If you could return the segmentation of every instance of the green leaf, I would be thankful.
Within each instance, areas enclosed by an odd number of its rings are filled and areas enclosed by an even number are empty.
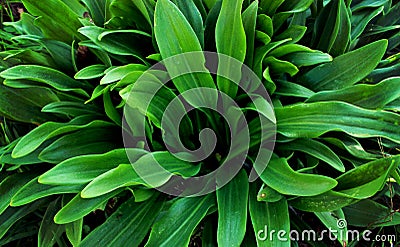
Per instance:
[[[12,86],[13,80],[29,80],[51,86],[52,87],[58,90],[66,92],[73,92],[83,96],[89,96],[85,90],[92,89],[90,85],[82,82],[76,81],[63,73],[54,69],[36,65],[18,65],[1,72],[0,76],[6,79],[5,84]]]
[[[328,137],[324,138],[325,141],[345,150],[349,153],[355,157],[362,159],[369,160],[373,160],[382,156],[379,156],[381,155],[368,153],[363,147],[356,139],[349,136],[341,136],[340,139],[336,138]]]
[[[37,41],[43,45],[53,59],[58,68],[62,70],[63,71],[74,71],[73,62],[73,58],[71,53],[72,49],[71,45],[69,45],[60,41],[56,40],[46,39],[42,39]]]
[[[215,197],[212,193],[208,195],[199,197],[189,197],[177,199],[161,218],[156,221],[152,228],[149,239],[145,246],[149,247],[152,246],[158,246],[162,247],[171,246],[181,247],[188,246],[193,232],[202,219],[205,217],[210,208],[215,205]]]
[[[147,234],[161,209],[164,203],[164,201],[156,196],[154,196],[150,199],[140,203],[136,203],[134,197],[123,203],[105,222],[95,229],[86,237],[85,237],[80,246],[84,247],[97,246],[99,245],[104,246],[124,246],[128,245],[134,247],[139,246]]]
[[[274,38],[274,40],[280,40],[291,39],[290,43],[295,43],[302,39],[305,34],[307,29],[305,26],[291,25],[290,27],[283,32],[278,35],[277,34]]]
[[[200,165],[194,165],[190,163],[182,161],[173,156],[168,152],[153,152],[142,156],[136,161],[129,164],[122,164],[117,167],[106,172],[97,177],[84,188],[81,194],[82,198],[90,198],[102,195],[118,188],[135,185],[142,185],[150,187],[158,187],[169,181],[173,174],[177,174],[186,177],[191,177],[197,174],[200,169]],[[159,165],[164,169],[160,170],[150,167]],[[139,169],[142,173],[138,174]]]
[[[383,12],[384,7],[383,6],[379,8],[372,11],[369,9],[362,10],[355,12],[352,13],[351,20],[352,29],[351,30],[351,37],[352,41],[355,41],[362,34],[369,23],[373,18],[377,16]]]
[[[130,55],[135,57],[139,59],[144,62],[145,53],[143,49],[139,49],[139,47],[142,47],[143,42],[149,42],[151,36],[144,32],[137,30],[110,30],[103,28],[95,26],[87,26],[79,29],[79,32],[89,38],[92,42],[111,54],[122,55]]]
[[[186,18],[187,22],[188,21],[196,35],[202,47],[204,47],[204,35],[203,22],[201,14],[193,0],[172,0],[172,1],[179,9]]]
[[[333,212],[315,212],[315,214],[321,221],[325,226],[327,230],[328,228],[332,234],[336,237],[339,242],[343,245],[348,243],[348,240],[346,234],[341,234],[344,232],[348,233],[347,232],[347,225],[343,225],[345,226],[343,227],[340,225],[341,221],[345,220],[345,217],[342,210],[340,209]]]
[[[296,139],[294,141],[280,145],[276,149],[281,150],[297,151],[306,153],[312,156],[325,162],[337,170],[341,172],[345,172],[345,167],[340,159],[329,147],[322,143],[312,139]]]
[[[357,167],[343,174],[337,178],[338,184],[335,190],[345,190],[359,186],[367,183],[380,177],[384,176],[383,182],[384,182],[389,173],[393,170],[393,168],[397,167],[400,162],[400,155],[390,157],[378,159]],[[378,189],[382,187],[379,185]]]
[[[249,201],[249,209],[254,232],[255,236],[256,236],[257,246],[264,247],[287,247],[291,246],[290,241],[287,235],[278,235],[285,239],[286,237],[286,241],[282,241],[276,235],[271,238],[270,234],[272,231],[276,232],[281,231],[290,232],[290,222],[289,218],[288,205],[286,199],[282,198],[281,200],[274,202],[260,202],[256,200],[257,187],[252,184],[251,186],[252,188]]]
[[[42,36],[42,34],[41,29],[34,25],[35,17],[34,17],[28,13],[24,12],[20,14],[20,19],[19,21],[9,22],[3,22],[4,26],[11,26],[16,29],[16,31],[22,34],[34,35],[38,36]]]
[[[353,12],[361,10],[361,9],[370,8],[383,6],[387,1],[385,0],[363,0],[365,1],[361,1],[356,4],[353,4],[355,5],[351,7],[351,9]]]
[[[291,40],[289,39],[285,40],[283,40],[275,42],[270,43],[267,45],[259,47],[256,48],[255,52],[254,61],[253,70],[260,79],[262,78],[262,71],[263,73],[262,63],[264,59],[267,55],[269,53],[276,48],[281,45]]]
[[[286,13],[295,13],[302,12],[308,9],[313,2],[313,0],[301,0],[297,1],[284,1],[282,5],[280,5],[279,10],[280,11]]]
[[[169,105],[172,100],[177,97],[173,91],[167,87],[163,87],[158,78],[147,72],[133,85],[132,89],[128,89],[129,94],[125,95],[122,89],[120,92],[121,96],[126,101],[128,106],[131,107],[127,112],[137,109],[143,114],[148,117],[151,122],[158,128],[164,127],[164,141],[172,147],[176,147],[180,144],[176,137],[174,134],[177,130],[175,122],[176,115],[172,114],[165,114],[167,107],[171,112],[178,113],[186,112],[184,106],[179,100],[174,105]],[[183,137],[187,137],[193,133],[193,128],[190,120],[186,114],[181,120],[180,129]],[[188,146],[192,144],[190,138],[181,138],[187,141]],[[163,126],[161,126],[162,118],[163,120]],[[152,101],[148,102],[149,98]],[[138,124],[144,124],[142,122]]]
[[[83,220],[83,218],[80,219],[64,225],[65,227],[67,237],[70,242],[73,246],[77,246],[80,244],[82,236]]]
[[[57,95],[49,89],[45,88],[37,88],[39,87],[29,88],[15,89],[0,85],[0,115],[8,118],[14,120],[27,123],[39,124],[54,119],[51,115],[41,112],[41,108],[47,104],[54,102],[59,101]],[[40,97],[36,96],[40,95]]]
[[[268,56],[265,60],[264,58],[263,64],[266,64],[270,69],[270,73],[276,75],[278,74],[279,75],[287,73],[288,74],[292,77],[298,73],[300,71],[299,70],[296,66],[291,63],[290,62],[281,60],[271,56]]]
[[[12,157],[16,158],[25,156],[34,151],[43,143],[47,140],[53,137],[86,128],[101,127],[109,127],[113,126],[111,123],[100,120],[96,120],[89,122],[92,117],[82,116],[77,118],[76,118],[67,123],[47,122],[41,125],[22,137],[15,147],[12,153]]]
[[[284,55],[284,59],[291,63],[292,63],[297,67],[308,66],[317,65],[322,63],[331,62],[333,59],[329,54],[321,52],[316,51],[314,52],[298,52],[289,54],[285,56]]]
[[[91,19],[92,19],[97,26],[103,26],[105,21],[106,21],[106,11],[107,5],[109,1],[107,0],[82,0],[82,1],[87,7],[89,11]]]
[[[374,85],[360,84],[338,90],[324,91],[315,94],[309,98],[306,102],[334,101],[342,101],[350,103],[364,108],[371,109],[381,109],[387,104],[391,102],[400,97],[400,77],[394,77],[386,79],[379,83]]]
[[[322,10],[318,16],[316,20],[314,31],[314,37],[320,37],[320,40],[315,40],[316,48],[323,51],[327,52],[335,56],[341,55],[345,52],[350,40],[350,35],[351,25],[349,15],[344,0],[330,1]]]
[[[129,74],[136,71],[144,71],[149,67],[139,64],[128,64],[123,66],[119,66],[107,71],[104,77],[100,80],[100,84],[103,85],[118,81],[122,79]]]
[[[354,203],[360,201],[352,197],[345,194],[333,191],[329,191],[322,194],[314,196],[308,197],[300,197],[290,200],[289,199],[289,204],[298,209],[308,212],[325,212],[337,210]]]
[[[363,109],[346,103],[338,102],[319,102],[317,103],[297,104],[279,108],[275,108],[275,112],[277,121],[277,132],[288,137],[316,138],[325,133],[332,131],[341,131],[355,137],[363,138],[380,136],[386,138],[395,142],[400,143],[400,134],[398,130],[400,121],[400,115],[383,111],[376,111]]]
[[[346,215],[346,219],[349,225],[360,227],[372,227],[395,226],[400,224],[400,212],[391,212],[393,210],[381,204],[371,200],[362,200],[355,204],[343,208],[344,214]]]
[[[261,14],[257,16],[257,31],[259,31],[264,33],[270,37],[272,37],[274,33],[273,24],[273,23],[272,19],[268,16],[264,14]]]
[[[278,89],[279,90],[275,92],[275,94],[280,95],[287,96],[291,96],[304,98],[308,98],[316,93],[296,83],[294,83],[287,81],[283,81],[279,80],[278,82],[279,84]]]
[[[110,199],[118,194],[123,190],[117,190],[99,197],[88,199],[81,198],[79,193],[70,201],[56,214],[54,218],[54,222],[58,224],[64,224],[73,222],[82,218],[91,212],[99,208]]]
[[[218,205],[218,221],[217,240],[219,246],[240,246],[240,245],[244,238],[246,230],[247,212],[247,205],[249,189],[249,184],[246,172],[242,169],[231,181],[216,192]]]
[[[52,246],[56,244],[56,243],[64,232],[65,231],[65,227],[63,225],[59,225],[54,222],[53,218],[61,206],[60,200],[59,198],[49,204],[43,217],[43,219],[40,225],[38,236],[38,246],[44,246],[42,247]]]
[[[73,1],[74,0],[69,1],[72,3],[68,5],[68,1],[55,0],[50,0],[46,1],[46,4],[33,0],[23,0],[22,2],[27,9],[32,15],[39,16],[35,23],[43,32],[47,38],[49,38],[62,41],[66,43],[71,43],[74,38],[74,36],[80,38],[81,36],[77,33],[77,29],[82,26],[78,18],[83,16],[79,16],[71,7],[74,6],[78,7],[81,6],[77,0]],[[60,32],[61,29],[64,32]]]
[[[39,182],[45,184],[66,184],[64,185],[83,184],[89,182],[98,176],[116,167],[121,164],[129,164],[147,153],[145,150],[139,149],[117,149],[104,154],[96,154],[84,155],[68,159],[62,162],[39,177]],[[127,156],[127,152],[129,152],[129,160]]]
[[[28,173],[18,173],[8,176],[3,180],[1,181],[0,186],[0,194],[2,195],[0,201],[0,215],[9,207],[12,197],[28,182],[34,177],[36,176],[36,174],[32,172]]]
[[[46,53],[39,52],[33,51],[29,49],[20,49],[20,50],[1,52],[5,55],[7,55],[4,59],[5,61],[14,59],[20,63],[18,64],[35,64],[43,66],[51,67],[55,67],[55,64],[52,58]]]
[[[263,184],[260,190],[257,195],[257,201],[272,202],[276,202],[282,199],[284,196],[275,190],[268,186],[264,184]]]
[[[155,2],[154,0],[131,0],[140,12],[145,18],[150,26],[153,27],[154,14]]]
[[[74,78],[77,79],[91,79],[100,77],[104,75],[104,72],[107,68],[107,66],[100,64],[94,64],[96,65],[91,65],[82,69],[75,74]]]
[[[242,13],[243,25],[246,36],[246,56],[244,64],[245,63],[249,68],[253,67],[253,60],[255,45],[255,38],[256,24],[257,16],[258,2],[256,1],[249,5],[249,7]]]
[[[60,114],[64,115],[68,117],[77,117],[83,115],[103,115],[100,113],[100,109],[96,106],[92,104],[85,104],[80,102],[66,101],[62,101],[58,102],[53,102],[48,104],[43,107],[41,111],[47,113],[53,113]]]
[[[20,189],[17,192],[12,198],[10,204],[13,206],[19,206],[27,204],[37,200],[41,198],[46,197],[52,195],[67,193],[77,193],[82,190],[83,186],[79,185],[65,185],[57,186],[40,184],[37,177],[27,183]]]
[[[188,89],[203,87],[215,88],[214,82],[211,76],[205,66],[205,60],[200,43],[195,33],[183,14],[173,3],[168,0],[157,1],[155,13],[155,35],[160,52],[163,59],[171,58],[165,61],[165,65],[171,77],[175,86],[181,94]],[[184,97],[191,105],[203,105],[203,102],[210,102],[216,106],[217,96],[216,92],[212,94],[199,93],[197,97]],[[183,54],[187,52],[195,52],[188,55],[175,57],[172,56]],[[192,72],[189,74],[181,75],[188,72]],[[180,63],[180,67],[175,65]],[[200,73],[191,73],[195,71]]]
[[[321,194],[335,187],[337,183],[334,179],[325,176],[312,174],[305,174],[294,171],[289,165],[286,159],[282,158],[277,159],[271,159],[267,167],[260,176],[262,180],[270,187],[282,194],[288,195],[311,196]],[[283,184],[282,181],[286,181]]]
[[[278,8],[285,0],[260,0],[260,5],[261,13],[264,13],[269,16],[274,16],[275,13]]]
[[[385,53],[387,45],[387,40],[380,40],[362,47],[358,49],[335,58],[331,62],[320,65],[303,75],[299,80],[299,82],[312,90],[317,91],[339,89],[353,85],[369,74],[378,64]],[[353,61],[361,61],[356,63]]]
[[[0,222],[2,222],[0,225],[0,239],[4,238],[3,237],[12,226],[18,221],[22,218],[31,213],[41,208],[45,205],[49,203],[50,201],[46,199],[42,200],[40,200],[30,204],[20,207],[10,207],[3,212],[0,216]]]
[[[216,24],[215,37],[217,52],[231,57],[236,59],[240,62],[244,62],[246,54],[246,35],[242,21],[241,12],[243,0],[222,0],[222,7]],[[240,63],[234,63],[229,59],[224,59],[221,56],[218,67],[218,75],[230,75],[232,79],[236,82],[239,82],[241,78],[241,70]],[[236,96],[238,88],[237,84],[222,76],[217,76],[217,82],[218,88],[229,96],[233,98]]]
[[[106,127],[97,128],[95,127],[80,130],[73,133],[64,135],[45,148],[39,155],[39,159],[45,162],[57,164],[67,159],[78,156],[89,154],[98,154],[107,152],[112,150],[117,147],[115,134],[118,129]]]

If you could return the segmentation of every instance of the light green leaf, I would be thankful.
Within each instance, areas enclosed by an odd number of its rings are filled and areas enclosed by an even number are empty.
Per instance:
[[[19,206],[27,204],[37,200],[41,198],[46,197],[52,195],[68,193],[76,193],[81,191],[83,187],[82,185],[65,185],[57,186],[40,184],[37,177],[27,183],[13,196],[10,204],[13,206]]]
[[[121,55],[130,55],[135,57],[139,59],[144,62],[144,50],[138,48],[142,46],[143,42],[150,41],[150,35],[144,32],[136,30],[110,30],[103,28],[95,26],[87,26],[79,29],[79,32],[87,37],[95,44],[102,48],[106,51],[112,54]]]
[[[211,76],[205,66],[205,60],[200,43],[195,33],[183,14],[173,3],[168,0],[157,1],[155,13],[155,35],[163,60],[171,58],[165,61],[165,65],[172,79],[175,86],[180,93],[193,88],[204,87],[215,88],[214,82]],[[203,102],[211,102],[212,105],[216,105],[217,99],[216,92],[212,94],[199,93],[197,97],[184,98],[192,105],[203,105]],[[187,52],[195,52],[188,55],[175,57],[173,56],[182,54]],[[188,72],[191,74],[181,75]],[[200,73],[193,73],[195,71]]]
[[[400,162],[400,155],[390,157],[378,159],[357,167],[347,172],[336,178],[338,184],[335,190],[345,190],[353,188],[364,184],[370,182],[383,176],[383,183],[390,172],[397,167]],[[378,190],[383,186],[378,186]]]
[[[144,149],[117,149],[104,154],[96,154],[84,155],[68,159],[62,162],[39,177],[39,182],[45,184],[55,184],[53,185],[62,184],[67,185],[80,184],[84,184],[89,182],[98,176],[116,167],[121,164],[129,164],[147,153]],[[129,151],[129,158],[128,160],[127,153]]]
[[[118,188],[135,185],[142,185],[150,187],[158,187],[166,183],[172,176],[172,174],[177,174],[186,177],[191,177],[197,174],[200,170],[200,166],[191,164],[180,160],[171,155],[169,152],[154,152],[142,156],[138,160],[131,164],[122,164],[117,167],[106,172],[97,177],[86,186],[82,191],[81,196],[84,198],[90,198],[99,196],[114,190]],[[163,168],[162,172],[156,170],[153,172],[150,171],[150,166],[154,166],[159,165]],[[137,169],[140,169],[147,174],[146,177],[137,173]],[[170,173],[166,177],[166,170]]]
[[[91,65],[82,69],[75,74],[74,78],[77,79],[91,79],[100,77],[105,74],[104,73],[104,72],[107,68],[107,66],[100,64],[94,64],[96,65]]]
[[[222,7],[216,24],[215,37],[217,52],[234,58],[243,63],[246,55],[246,35],[242,21],[241,12],[243,0],[222,0]],[[241,67],[239,67],[239,63],[232,63],[231,59],[224,59],[221,56],[218,67],[218,75],[230,75],[234,82],[239,82],[241,78]],[[217,76],[217,82],[218,88],[229,96],[235,98],[238,88],[237,84],[221,76]]]
[[[83,115],[102,115],[100,112],[100,108],[99,108],[93,104],[85,104],[80,102],[66,101],[61,101],[59,102],[53,102],[48,104],[43,107],[41,111],[47,113],[51,113],[62,114],[69,117],[77,117]]]
[[[188,22],[189,22],[199,41],[202,47],[204,47],[204,33],[203,22],[202,17],[199,10],[193,0],[172,0],[172,1],[179,9],[186,18]]]
[[[107,0],[82,0],[82,1],[87,7],[89,11],[91,19],[92,19],[97,26],[103,26],[105,21],[106,21],[106,9],[109,1]]]
[[[103,85],[118,81],[125,77],[126,76],[130,73],[137,71],[145,71],[148,67],[141,64],[126,64],[128,65],[119,66],[112,69],[106,72],[106,75],[100,80],[100,84]]]
[[[249,6],[242,14],[243,24],[246,36],[246,56],[245,61],[244,63],[251,68],[252,66],[253,68],[253,60],[255,44],[255,40],[256,22],[257,18],[258,2],[254,1]]]
[[[257,193],[257,187],[252,184],[252,188],[249,201],[249,209],[255,237],[257,242],[257,246],[264,247],[287,247],[291,246],[290,243],[289,236],[285,235],[280,237],[286,238],[288,241],[282,241],[275,235],[271,240],[270,236],[270,232],[273,231],[277,232],[281,231],[290,232],[290,222],[289,218],[288,205],[286,199],[283,198],[275,202],[263,202],[257,201],[256,197]]]
[[[294,171],[289,165],[286,159],[282,158],[277,159],[271,159],[267,167],[260,176],[263,181],[269,186],[275,190],[282,194],[288,195],[311,196],[321,194],[335,187],[337,183],[334,179],[325,176],[312,174],[305,174]],[[282,183],[283,180],[286,183]]]
[[[50,0],[46,1],[46,4],[33,0],[23,0],[22,2],[27,9],[32,15],[39,16],[39,18],[35,20],[35,25],[41,28],[46,37],[49,38],[62,41],[66,43],[71,43],[74,37],[82,37],[78,34],[77,29],[82,25],[78,18],[83,17],[76,13],[76,9],[72,9],[71,7],[78,8],[82,5],[76,0],[67,1],[55,0]],[[64,32],[60,32],[61,29]]]
[[[280,95],[287,96],[291,96],[304,98],[308,98],[313,95],[315,94],[315,93],[307,88],[300,85],[296,83],[293,83],[288,81],[278,80],[279,85],[277,90],[279,90],[275,92],[275,94]]]
[[[360,200],[358,200],[353,198],[345,194],[333,191],[329,191],[322,194],[314,196],[308,197],[299,197],[288,201],[290,205],[300,210],[308,212],[325,212],[337,210],[354,203]]]
[[[123,190],[117,190],[99,197],[88,199],[81,198],[79,193],[70,201],[56,214],[54,218],[54,222],[58,224],[64,224],[73,222],[82,218],[91,212],[99,208],[110,199],[119,194]]]
[[[83,218],[80,219],[64,225],[65,226],[66,234],[67,237],[70,242],[74,247],[79,245],[81,241],[82,235],[83,222]]]
[[[314,138],[330,131],[342,131],[352,136],[361,138],[374,137],[383,137],[398,143],[400,143],[400,134],[399,130],[400,118],[398,114],[382,111],[376,111],[363,109],[346,103],[338,102],[317,102],[319,103],[299,104],[279,108],[275,108],[275,112],[277,120],[277,132],[289,137],[293,137]]]
[[[240,245],[244,238],[246,230],[247,212],[247,205],[249,189],[249,184],[246,172],[242,169],[231,181],[216,192],[218,205],[218,220],[217,241],[219,246],[240,246]]]
[[[98,127],[109,127],[113,126],[111,123],[100,120],[95,120],[90,122],[91,118],[92,117],[82,116],[74,119],[67,123],[47,122],[41,125],[22,137],[15,147],[12,153],[12,157],[16,158],[25,156],[37,149],[40,145],[50,138],[60,135],[75,131],[80,129]]]
[[[207,195],[199,197],[194,197],[178,198],[159,220],[154,224],[148,241],[145,246],[149,247],[153,246],[168,247],[166,246],[184,247],[189,245],[190,239],[193,232],[202,219],[205,217],[210,208],[215,205],[215,197],[212,193]]]
[[[13,80],[29,80],[51,86],[52,87],[58,90],[66,92],[73,92],[83,96],[89,96],[85,90],[91,89],[91,86],[87,83],[76,81],[65,74],[57,70],[42,66],[34,65],[18,65],[1,72],[0,76],[6,79],[5,84],[12,86]]]

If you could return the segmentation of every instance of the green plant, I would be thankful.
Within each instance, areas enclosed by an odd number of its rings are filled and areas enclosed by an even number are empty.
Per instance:
[[[258,1],[240,0],[81,0],[21,0],[27,10],[18,21],[3,23],[1,60],[0,113],[4,117],[1,122],[0,177],[0,245],[11,244],[25,245],[31,241],[40,246],[93,246],[188,246],[300,246],[305,243],[311,246],[374,244],[337,236],[338,241],[281,241],[275,236],[272,241],[256,238],[266,225],[271,230],[302,231],[318,228],[372,230],[377,234],[399,234],[400,158],[399,152],[400,134],[399,11],[400,3],[389,0],[374,1],[346,0],[262,0]],[[199,147],[198,136],[203,129],[210,128],[218,135],[217,147],[207,159],[199,162],[183,161],[170,154],[163,139],[162,114],[171,100],[186,91],[200,86],[217,89],[236,100],[249,125],[250,146],[244,167],[227,185],[212,193],[196,197],[177,197],[164,194],[153,188],[136,173],[131,164],[146,165],[157,159],[166,170],[185,177],[192,177],[212,171],[226,158],[230,141],[229,126],[217,113],[206,109],[197,109],[187,114],[180,126],[182,144],[193,150]],[[248,66],[259,78],[271,97],[274,113],[268,111],[270,103],[260,97],[261,110],[254,105],[247,94],[225,78],[204,73],[187,78],[177,78],[160,89],[147,109],[141,107],[139,98],[137,107],[145,119],[145,138],[149,146],[147,150],[140,138],[126,150],[121,134],[124,124],[121,116],[136,82],[155,63],[182,52],[215,51],[232,57]],[[250,184],[248,176],[261,143],[261,122],[276,117],[276,144],[270,161],[258,179]],[[218,71],[242,76],[229,68],[219,67]],[[199,103],[196,97],[184,98],[192,105]],[[346,219],[348,226],[337,225],[339,219]]]

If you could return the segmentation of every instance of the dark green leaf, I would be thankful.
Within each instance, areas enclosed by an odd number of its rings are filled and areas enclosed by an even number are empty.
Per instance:
[[[335,89],[340,89],[355,84],[370,73],[377,65],[383,56],[386,50],[387,44],[387,40],[380,40],[335,58],[332,62],[320,65],[303,75],[300,80],[304,85],[313,90],[317,91]],[[362,61],[355,64],[353,61]]]

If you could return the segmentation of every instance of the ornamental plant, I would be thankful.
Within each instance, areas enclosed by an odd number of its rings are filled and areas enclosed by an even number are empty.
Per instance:
[[[1,1],[0,104],[0,245],[9,246],[322,246],[374,246],[374,235],[386,236],[380,243],[395,246],[400,243],[400,113],[400,2],[392,0],[126,0],[24,0],[20,1]],[[233,173],[229,168],[203,187],[187,188],[199,177],[215,171],[227,165],[241,165]],[[182,114],[162,118],[169,109],[181,110]],[[192,159],[191,151],[202,150],[201,159]],[[302,232],[313,232],[319,237],[302,238]],[[349,230],[360,232],[359,239],[346,235]],[[152,170],[157,163],[166,174]],[[331,237],[321,237],[327,229],[332,233]],[[188,69],[199,69],[193,73],[181,75]]]

